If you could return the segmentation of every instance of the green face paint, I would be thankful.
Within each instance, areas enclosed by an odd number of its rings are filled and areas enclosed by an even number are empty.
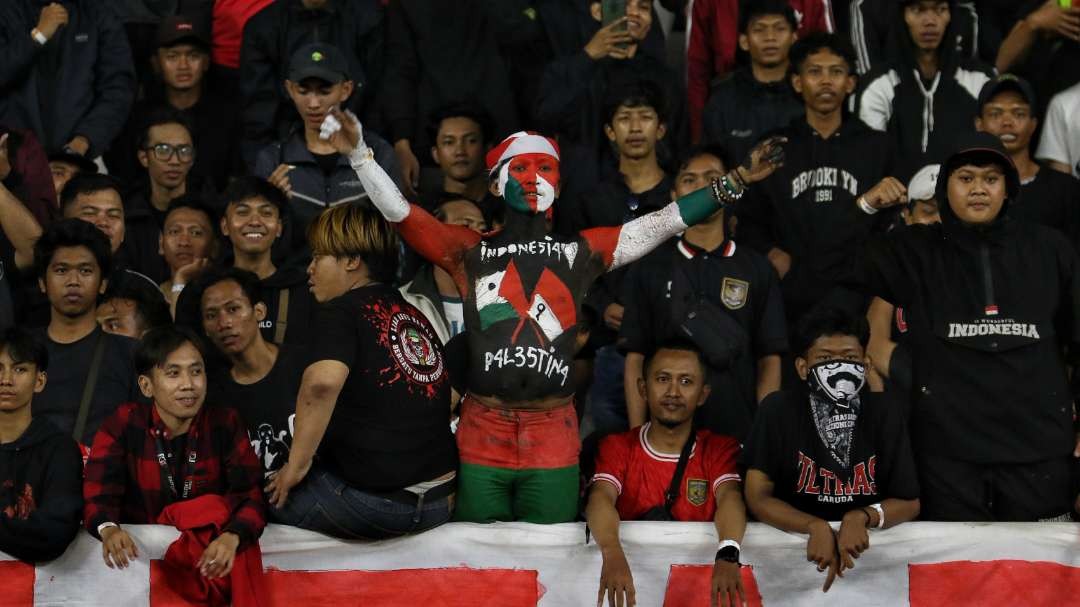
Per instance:
[[[535,213],[535,209],[532,209],[525,197],[525,193],[521,184],[514,177],[507,177],[503,191],[503,198],[510,208],[521,213],[530,214]]]

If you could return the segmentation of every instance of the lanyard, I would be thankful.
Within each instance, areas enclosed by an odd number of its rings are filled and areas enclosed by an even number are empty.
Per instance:
[[[164,443],[162,439],[162,431],[155,429],[154,433],[157,461],[165,476],[170,490],[172,499],[176,500],[178,495],[175,480],[167,460]],[[195,436],[189,432],[188,440],[187,463],[182,492],[179,499],[186,500],[191,491],[197,458],[197,453],[195,447]]]

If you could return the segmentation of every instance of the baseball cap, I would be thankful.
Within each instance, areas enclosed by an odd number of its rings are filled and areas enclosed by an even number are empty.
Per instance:
[[[309,78],[317,78],[335,85],[347,79],[348,69],[341,51],[332,45],[321,43],[312,43],[302,47],[295,52],[289,62],[288,80],[297,83]]]
[[[925,166],[921,169],[913,176],[908,185],[908,200],[912,202],[929,200],[935,198],[936,187],[940,166],[939,164],[931,164]]]
[[[1012,160],[1005,150],[999,138],[984,132],[970,132],[957,137],[952,152],[941,166],[936,191],[939,200],[947,200],[947,188],[948,176],[959,167],[969,163],[979,165],[991,163],[1000,165],[1005,173],[1007,191],[1009,199],[1017,199],[1020,189],[1020,181],[1018,172]]]
[[[164,18],[159,25],[157,32],[157,48],[168,47],[183,42],[191,42],[208,49],[210,45],[208,37],[202,27],[191,18],[183,15],[177,15]]]
[[[1022,78],[1010,73],[1005,73],[997,76],[986,83],[981,90],[978,99],[978,107],[980,111],[995,96],[1001,92],[1011,90],[1019,93],[1030,106],[1034,107],[1036,104],[1034,91],[1030,84]]]

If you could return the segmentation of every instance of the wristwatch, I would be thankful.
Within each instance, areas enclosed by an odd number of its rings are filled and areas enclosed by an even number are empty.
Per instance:
[[[739,564],[740,550],[740,545],[733,540],[725,540],[720,543],[719,551],[718,549],[715,558],[716,561],[724,561]]]

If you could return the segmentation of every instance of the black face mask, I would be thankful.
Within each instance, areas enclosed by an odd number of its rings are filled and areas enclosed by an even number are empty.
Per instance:
[[[857,362],[838,360],[820,363],[809,368],[807,378],[810,394],[810,404],[812,416],[820,438],[837,462],[846,468],[850,462],[850,452],[854,429],[861,407],[859,394],[865,384],[865,366]]]

